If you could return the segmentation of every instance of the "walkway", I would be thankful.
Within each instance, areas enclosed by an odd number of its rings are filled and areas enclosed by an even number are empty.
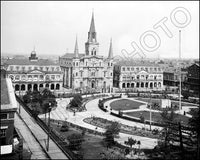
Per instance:
[[[45,131],[36,123],[35,119],[28,114],[21,105],[20,108],[21,110],[20,115],[25,122],[28,127],[31,131],[33,136],[38,140],[44,151],[45,149],[46,151],[46,145],[47,135]],[[49,149],[48,154],[51,159],[69,159],[62,151],[52,139],[50,137],[49,144]],[[23,133],[26,132],[27,128],[25,131],[23,130],[21,130],[22,137],[26,135]],[[28,139],[27,141],[29,141]]]
[[[76,112],[75,116],[74,117],[73,113],[66,110],[66,104],[68,104],[70,100],[69,98],[64,98],[66,99],[58,99],[58,106],[55,110],[51,111],[50,115],[51,119],[64,120],[80,126],[94,130],[96,130],[96,126],[94,126],[90,124],[84,122],[83,120],[86,118],[94,116],[106,119],[108,120],[117,121],[123,124],[125,124],[131,126],[144,127],[144,125],[140,123],[130,121],[119,118],[114,116],[107,112],[108,113],[106,113],[99,109],[98,104],[99,98],[97,99],[92,100],[86,104],[86,107],[87,111],[81,112]],[[120,143],[123,144],[125,143],[123,142],[129,138],[127,137],[131,137],[137,140],[140,140],[141,142],[141,148],[154,148],[157,144],[157,139],[154,139],[145,137],[130,135],[131,134],[120,133],[119,136],[120,137],[115,139]],[[105,129],[101,128],[98,127],[97,131],[101,132],[105,132]],[[152,130],[154,128],[158,128],[160,127],[154,126],[152,126]],[[44,115],[40,115],[40,118],[44,118]]]
[[[31,159],[49,159],[47,154],[43,151],[43,149],[32,134],[28,127],[26,125],[19,116],[18,114],[15,114],[15,123],[14,121],[15,128],[17,128],[20,132],[23,137],[23,148],[31,152]]]

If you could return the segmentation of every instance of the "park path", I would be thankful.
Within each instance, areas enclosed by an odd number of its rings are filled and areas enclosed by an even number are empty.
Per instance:
[[[70,99],[68,98],[64,98],[62,99],[58,99],[58,105],[56,109],[51,111],[50,116],[51,119],[62,120],[67,121],[80,126],[101,132],[105,132],[105,129],[98,127],[96,130],[96,126],[94,126],[83,121],[84,119],[90,117],[94,117],[92,116],[103,118],[108,120],[117,121],[120,123],[131,126],[136,126],[141,128],[145,126],[144,125],[140,123],[130,121],[122,119],[112,115],[108,112],[105,113],[104,111],[100,110],[98,106],[98,102],[100,98],[95,99],[90,101],[86,104],[86,107],[87,111],[81,112],[76,112],[74,117],[74,113],[70,112],[66,110],[66,105],[69,103]],[[131,137],[137,140],[140,140],[141,142],[141,148],[154,148],[157,144],[157,139],[155,139],[139,136],[132,135],[130,134],[120,133],[119,136],[120,137],[115,139],[120,143],[124,145],[124,141],[129,139],[127,138],[130,137]],[[159,127],[155,126],[152,126],[152,129],[156,128],[160,128]],[[40,115],[39,117],[44,119],[44,115]]]

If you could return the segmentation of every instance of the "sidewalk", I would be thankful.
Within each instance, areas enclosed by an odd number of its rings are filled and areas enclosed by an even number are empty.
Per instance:
[[[30,129],[32,133],[37,139],[44,150],[46,150],[47,135],[45,131],[37,124],[33,117],[32,117],[26,112],[22,106],[19,107],[21,107],[21,111],[20,115]],[[62,151],[54,142],[50,137],[49,144],[49,149],[48,154],[51,159],[69,159]],[[24,135],[24,131],[22,129],[21,134]]]
[[[15,128],[17,128],[20,132],[23,137],[23,148],[30,151],[31,153],[31,159],[49,159],[47,154],[43,151],[43,149],[40,145],[36,140],[29,129],[28,128],[20,118],[18,114],[15,114],[15,123],[14,121]]]

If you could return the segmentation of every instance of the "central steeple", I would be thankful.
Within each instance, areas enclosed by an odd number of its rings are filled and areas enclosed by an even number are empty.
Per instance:
[[[96,36],[95,26],[94,19],[94,13],[92,13],[92,17],[90,27],[88,34],[88,42],[96,42],[97,41]]]
[[[89,55],[94,56],[98,55],[99,47],[99,43],[97,42],[97,38],[96,34],[97,35],[96,33],[94,19],[94,14],[92,11],[92,17],[90,27],[88,34],[88,38],[86,43],[85,44],[85,49],[86,55]]]

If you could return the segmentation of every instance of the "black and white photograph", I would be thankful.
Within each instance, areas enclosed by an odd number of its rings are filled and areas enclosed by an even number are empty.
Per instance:
[[[196,160],[200,160],[200,122],[199,95],[200,89],[199,64],[199,1],[1,1],[1,71],[0,148],[0,158],[4,160],[28,159],[84,159],[100,159],[105,160],[120,159]]]

